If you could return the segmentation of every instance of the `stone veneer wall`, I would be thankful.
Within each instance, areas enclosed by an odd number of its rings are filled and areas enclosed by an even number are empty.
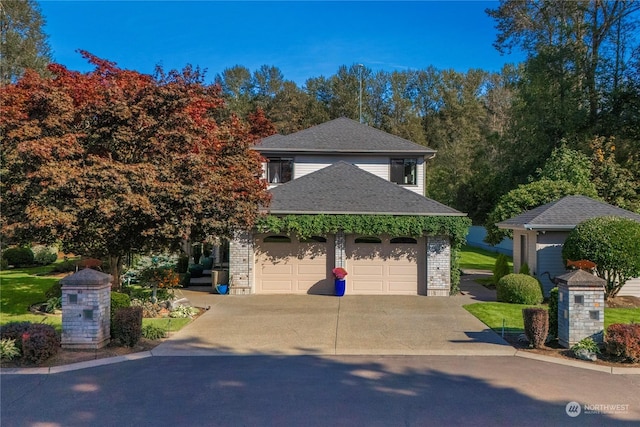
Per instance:
[[[232,286],[229,292],[231,294],[249,294],[255,292],[253,280],[254,250],[253,238],[251,232],[240,232],[229,242],[229,274],[232,282]]]
[[[335,255],[334,259],[335,267],[339,267],[346,268],[346,242],[345,235],[343,231],[338,231],[335,236],[335,243],[334,247],[335,251]]]
[[[427,236],[426,260],[427,282],[427,296],[450,296],[451,274],[451,248],[449,238],[445,236]]]
[[[558,341],[563,347],[568,348],[585,338],[589,337],[593,338],[595,342],[602,342],[603,338],[604,322],[604,293],[602,285],[572,287],[565,284],[558,284]]]
[[[111,276],[106,274],[89,269],[84,269],[61,280],[62,296],[62,325],[61,344],[62,348],[81,349],[98,349],[104,347],[110,342]]]

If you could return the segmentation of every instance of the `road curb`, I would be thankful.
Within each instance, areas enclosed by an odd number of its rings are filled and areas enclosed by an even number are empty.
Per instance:
[[[376,354],[357,352],[350,354],[341,354],[337,356],[418,356],[485,357],[517,357],[562,365],[577,368],[601,372],[616,375],[640,375],[640,367],[613,367],[593,364],[584,361],[563,359],[514,349],[512,353],[504,353],[500,354],[484,353],[467,354],[435,351],[430,354]],[[212,354],[193,352],[187,352],[175,354],[153,354],[153,350],[119,356],[45,368],[0,368],[0,375],[38,375],[55,374],[91,368],[153,357],[219,357],[252,356],[251,354]],[[278,354],[277,357],[292,357],[309,356],[304,354]],[[270,356],[267,354],[254,354],[253,356]],[[335,356],[337,355],[323,355],[313,354],[317,356]]]
[[[562,365],[589,370],[598,371],[618,375],[640,375],[640,368],[631,367],[629,368],[605,366],[606,365],[599,365],[584,361],[565,359],[517,350],[514,356],[524,358],[541,361]]]

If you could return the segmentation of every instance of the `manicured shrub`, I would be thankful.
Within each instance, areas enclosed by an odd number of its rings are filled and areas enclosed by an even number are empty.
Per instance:
[[[155,340],[163,338],[166,336],[166,331],[162,328],[158,326],[149,324],[143,326],[142,331],[142,336],[147,339],[151,340]]]
[[[496,289],[497,301],[518,304],[530,304],[528,305],[540,304],[543,300],[543,295],[539,283],[534,277],[526,275],[512,273],[501,278],[497,285]]]
[[[32,324],[31,322],[11,322],[4,325],[0,326],[0,339],[10,339],[14,340],[19,350],[21,350],[22,346],[22,335],[28,331]]]
[[[7,260],[7,263],[16,267],[21,267],[33,265],[34,261],[34,255],[31,249],[27,247],[15,247],[6,249],[2,254],[2,258]]]
[[[53,326],[45,324],[32,324],[26,332],[22,336],[22,358],[27,362],[35,364],[40,364],[58,352],[60,345],[60,338]]]
[[[508,258],[503,254],[499,254],[496,259],[493,270],[493,283],[497,285],[500,279],[510,273],[508,262]]]
[[[70,260],[65,260],[65,261],[55,264],[52,271],[55,272],[60,273],[75,272],[77,267],[75,262]]]
[[[20,350],[16,344],[16,339],[0,339],[0,359],[5,360],[12,360],[20,356],[21,354]]]
[[[517,273],[521,274],[530,275],[530,271],[529,267],[527,263],[523,263],[520,267],[519,272]]]
[[[121,293],[111,291],[111,309],[110,316],[112,336],[113,336],[114,323],[114,316],[118,309],[122,308],[131,307],[131,300],[128,294]]]
[[[539,348],[543,347],[548,334],[549,324],[549,318],[547,309],[531,307],[533,308],[526,308],[522,310],[524,325],[524,331],[531,345],[535,348]]]
[[[139,341],[142,335],[142,324],[143,312],[142,307],[126,307],[124,308],[119,308],[115,313],[112,324],[113,325],[112,336],[115,340],[119,341],[122,346],[134,347]]]
[[[202,265],[198,264],[194,264],[189,267],[189,271],[191,274],[191,278],[198,278],[203,276],[204,267]]]
[[[51,298],[61,297],[62,295],[62,286],[60,282],[57,282],[48,289],[45,292],[45,297],[46,295],[47,300]]]
[[[549,334],[554,337],[558,337],[558,288],[554,287],[550,292],[548,303],[549,323]]]
[[[177,259],[176,271],[181,274],[185,273],[188,271],[189,263],[189,257],[186,255],[182,255]]]
[[[34,255],[34,263],[40,265],[49,265],[57,260],[58,250],[56,246],[52,246],[37,245],[31,248]]]
[[[636,323],[632,324],[613,324],[608,327],[606,333],[605,344],[607,352],[614,355],[625,358],[627,360],[634,363],[640,362],[640,323]]]

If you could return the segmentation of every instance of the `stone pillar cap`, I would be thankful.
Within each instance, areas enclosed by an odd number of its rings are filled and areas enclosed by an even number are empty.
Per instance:
[[[108,274],[97,271],[90,268],[85,268],[60,280],[61,285],[65,286],[82,285],[102,285],[107,284],[111,282],[112,276]]]
[[[590,273],[581,269],[577,269],[556,277],[557,283],[571,287],[576,287],[597,286],[604,287],[606,283],[605,280]]]

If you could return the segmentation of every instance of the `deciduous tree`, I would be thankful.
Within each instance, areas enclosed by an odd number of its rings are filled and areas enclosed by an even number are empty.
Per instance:
[[[607,299],[616,296],[620,290],[629,279],[640,276],[640,223],[630,219],[614,217],[601,217],[588,220],[578,225],[568,236],[563,246],[562,255],[565,260],[569,259],[573,260],[584,259],[594,262],[596,266],[596,274],[606,281],[605,295]]]
[[[260,207],[269,202],[261,174],[261,157],[250,147],[257,137],[251,133],[251,126],[232,115],[223,120],[214,120],[224,105],[217,86],[205,86],[199,69],[187,67],[180,72],[158,70],[155,76],[120,69],[115,64],[81,52],[96,69],[88,73],[74,72],[55,64],[49,67],[54,78],[44,78],[29,70],[18,83],[2,87],[0,125],[2,132],[2,174],[3,232],[8,238],[18,241],[62,241],[66,250],[93,256],[108,256],[117,285],[122,257],[130,251],[143,251],[174,246],[183,238],[202,238],[209,234],[229,235],[235,230],[252,226]]]

